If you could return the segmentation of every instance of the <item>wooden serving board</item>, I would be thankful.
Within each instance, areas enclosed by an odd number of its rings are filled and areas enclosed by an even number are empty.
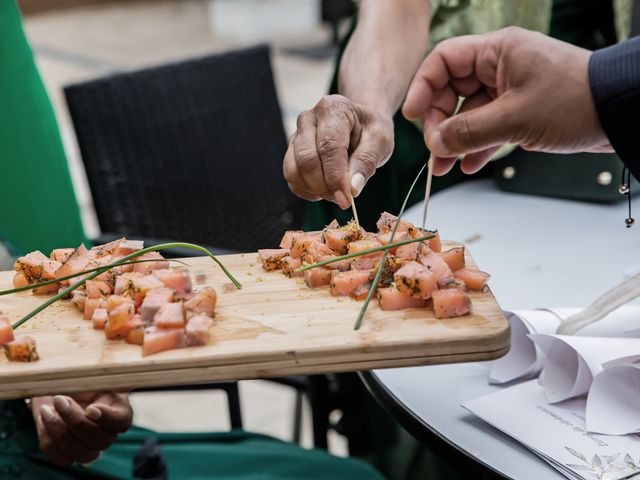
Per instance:
[[[430,308],[388,312],[380,311],[376,301],[372,301],[360,331],[354,331],[353,326],[362,304],[345,297],[331,297],[327,289],[311,290],[299,279],[291,279],[278,272],[263,272],[256,253],[225,256],[220,258],[244,286],[238,291],[211,260],[205,257],[186,259],[192,273],[205,272],[206,282],[219,292],[215,326],[211,330],[211,343],[205,347],[194,347],[143,357],[141,347],[104,339],[103,331],[95,331],[70,302],[59,302],[42,312],[17,330],[16,335],[30,335],[35,337],[41,360],[31,363],[10,363],[0,352],[0,398],[15,398],[54,393],[201,383],[222,380],[323,373],[494,359],[507,353],[510,339],[509,324],[491,292],[472,293],[473,315],[438,321]],[[46,299],[27,292],[0,297],[0,311],[14,322]],[[13,272],[1,272],[0,289],[10,289]],[[467,251],[467,264],[473,266],[474,262]],[[444,242],[447,248],[458,244]]]

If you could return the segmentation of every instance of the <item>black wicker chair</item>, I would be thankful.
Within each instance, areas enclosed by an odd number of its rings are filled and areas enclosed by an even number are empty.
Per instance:
[[[278,244],[284,230],[301,228],[304,204],[290,193],[282,175],[282,163],[286,142],[267,46],[257,47],[121,74],[66,87],[64,91],[79,145],[102,234],[100,243],[122,235],[144,239],[150,244],[179,239],[209,246],[214,252],[250,251]],[[316,447],[326,447],[328,416],[326,377],[285,377],[274,381],[294,387],[297,391],[293,439],[299,441],[302,394],[310,395]],[[209,385],[224,389],[228,394],[232,426],[242,426],[236,383]],[[191,251],[173,251],[167,256],[190,256]]]

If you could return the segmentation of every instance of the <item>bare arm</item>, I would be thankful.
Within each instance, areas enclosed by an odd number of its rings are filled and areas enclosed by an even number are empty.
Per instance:
[[[290,188],[295,194],[312,201],[323,199],[336,202],[341,208],[349,208],[351,197],[359,195],[367,180],[388,160],[394,148],[393,116],[401,104],[412,78],[427,50],[430,18],[429,0],[363,0],[358,19],[358,25],[345,51],[339,70],[339,95],[324,96],[312,109],[301,113],[298,118],[297,130],[289,141],[289,147],[284,159],[283,172]]]
[[[339,76],[339,92],[353,102],[366,106],[388,115],[393,115],[401,105],[413,76],[427,53],[430,18],[430,6],[428,0],[363,0],[360,8],[357,27],[346,48],[340,65]]]

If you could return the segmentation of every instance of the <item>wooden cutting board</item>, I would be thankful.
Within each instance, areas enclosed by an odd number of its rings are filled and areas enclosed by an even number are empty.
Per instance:
[[[58,302],[18,329],[16,335],[32,335],[36,340],[41,360],[26,364],[10,362],[0,353],[0,398],[13,398],[88,390],[115,389],[201,383],[220,380],[257,378],[496,359],[508,352],[510,339],[509,324],[491,292],[471,293],[474,314],[459,318],[438,320],[429,308],[384,313],[373,300],[360,330],[355,332],[352,328],[362,304],[347,298],[332,298],[327,289],[309,290],[300,279],[291,279],[278,272],[263,272],[255,253],[220,257],[224,263],[243,284],[243,290],[237,290],[210,259],[203,257],[186,259],[193,273],[206,273],[206,283],[219,291],[216,323],[211,332],[212,342],[207,346],[170,351],[142,358],[141,347],[104,339],[103,331],[95,331],[70,302]],[[24,292],[0,298],[0,311],[14,322],[46,299]],[[0,289],[10,289],[13,272],[1,272]],[[475,265],[467,250],[467,265]],[[447,249],[458,244],[444,242]]]

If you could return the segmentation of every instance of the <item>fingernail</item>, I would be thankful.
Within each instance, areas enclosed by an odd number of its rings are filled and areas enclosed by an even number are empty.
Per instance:
[[[365,177],[361,173],[357,173],[355,174],[354,174],[351,180],[352,194],[357,197],[361,192],[365,184]]]
[[[68,398],[63,396],[58,395],[54,397],[54,405],[57,411],[61,413],[67,413],[70,409],[71,408],[70,401]]]
[[[350,203],[346,196],[345,196],[343,192],[339,191],[334,191],[336,192],[333,192],[334,199],[339,206],[343,209],[349,208],[350,204]]]
[[[55,415],[53,411],[49,405],[42,405],[40,409],[40,413],[42,418],[45,422],[49,423],[53,421],[55,417]]]
[[[442,157],[449,157],[453,155],[451,153],[444,144],[441,132],[436,130],[436,131],[432,133],[430,140],[429,145],[430,150],[437,156]]]
[[[94,406],[90,406],[86,408],[85,413],[87,417],[91,420],[95,421],[101,418],[102,414],[101,410],[98,408]]]

